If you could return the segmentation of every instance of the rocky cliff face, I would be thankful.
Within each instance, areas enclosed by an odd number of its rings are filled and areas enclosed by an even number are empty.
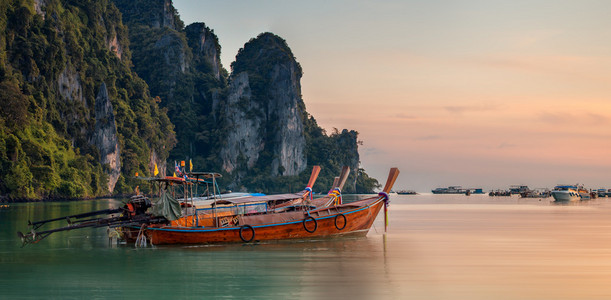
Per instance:
[[[265,33],[247,43],[238,55],[232,67],[235,75],[231,78],[228,96],[228,106],[232,107],[226,110],[226,118],[230,124],[227,136],[227,144],[222,148],[223,167],[229,173],[239,157],[244,157],[247,162],[246,166],[251,169],[264,152],[268,159],[262,163],[269,166],[271,175],[295,175],[306,169],[305,143],[303,121],[304,109],[300,87],[301,69],[284,40],[270,33]],[[247,123],[245,127],[233,125],[241,123]],[[251,93],[243,93],[249,89]]]
[[[164,0],[162,5],[163,7],[162,13],[152,20],[153,27],[157,28],[166,27],[173,29],[176,29],[174,17],[175,15],[175,10],[171,0]]]
[[[174,102],[176,85],[185,80],[184,76],[191,66],[192,55],[184,35],[181,31],[183,26],[175,11],[171,0],[113,0],[122,13],[122,19],[130,28],[129,32],[130,46],[135,71],[148,82],[152,95],[161,97],[163,103]]]
[[[184,40],[178,32],[173,31],[169,31],[154,43],[154,49],[163,60],[161,63],[164,63],[170,72],[162,75],[174,82],[173,78],[185,72],[188,67],[186,47]]]
[[[100,155],[100,164],[109,166],[107,173],[109,177],[108,184],[108,190],[112,193],[121,171],[119,144],[117,134],[117,129],[115,121],[115,117],[112,104],[109,98],[106,84],[102,83],[96,98],[95,109],[95,129],[92,138],[91,143],[99,149]]]
[[[270,87],[269,91],[270,99],[269,108],[270,116],[275,116],[278,130],[274,133],[274,141],[277,146],[275,153],[278,153],[272,162],[272,175],[296,175],[305,169],[307,163],[305,155],[305,144],[304,131],[302,119],[303,114],[300,87],[300,82],[301,72],[296,71],[298,67],[295,61],[287,63],[274,65],[272,73],[270,75]]]
[[[107,43],[107,48],[112,52],[120,59],[122,58],[123,52],[123,48],[119,42],[117,37],[116,35],[112,35],[114,36],[108,40]]]
[[[200,59],[209,67],[212,74],[217,80],[221,80],[221,70],[222,68],[220,60],[220,47],[216,35],[203,23],[193,23],[185,28],[185,32],[189,41],[189,45],[193,52],[194,58],[196,60]],[[201,71],[206,71],[205,69]]]
[[[231,80],[227,104],[224,108],[224,114],[228,116],[227,121],[229,128],[233,128],[226,138],[226,145],[221,149],[220,154],[223,164],[223,169],[230,173],[239,168],[239,156],[243,159],[245,165],[240,167],[252,168],[259,158],[259,154],[263,149],[265,144],[261,132],[261,127],[265,121],[265,116],[261,114],[262,108],[257,102],[252,101],[252,96],[247,73],[244,72],[237,75]]]
[[[149,170],[154,170],[154,168],[155,164],[156,164],[158,168],[159,174],[166,174],[167,168],[167,164],[165,160],[157,155],[157,152],[153,149],[152,148],[149,158],[148,166]]]
[[[46,14],[43,10],[43,9],[46,5],[45,0],[34,0],[34,8],[35,12],[43,17],[43,20],[46,15]]]
[[[123,22],[129,24],[140,24],[157,29],[166,27],[171,29],[180,30],[184,25],[180,20],[174,7],[171,0],[112,0],[123,14]]]
[[[58,90],[61,96],[65,99],[69,101],[77,101],[82,102],[86,105],[83,98],[82,87],[80,79],[77,73],[71,65],[67,65],[63,71],[60,74],[58,78]]]

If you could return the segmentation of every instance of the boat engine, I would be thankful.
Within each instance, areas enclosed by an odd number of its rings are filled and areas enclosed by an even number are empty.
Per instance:
[[[129,216],[144,215],[148,208],[152,206],[151,202],[147,197],[140,195],[136,195],[131,198],[123,207],[125,211],[123,216]]]

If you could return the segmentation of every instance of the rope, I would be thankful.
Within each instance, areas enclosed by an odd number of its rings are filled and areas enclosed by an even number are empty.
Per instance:
[[[385,198],[384,199],[384,200],[387,207],[391,206],[390,205],[390,200],[389,195],[385,192],[381,192],[377,194],[380,196]]]
[[[120,237],[120,233],[115,229],[108,228],[107,231],[109,239],[110,238],[114,238],[112,237],[119,239]]]
[[[305,190],[309,192],[309,197],[307,200],[306,197],[303,197],[302,200],[302,206],[304,206],[309,212],[309,206],[311,205],[313,198],[313,192],[311,187],[306,187]]]
[[[136,240],[135,245],[136,248],[140,247],[143,248],[147,246],[147,239],[145,233],[144,235],[144,230],[146,226],[147,225],[143,224],[140,229]]]
[[[329,195],[332,195],[334,201],[334,205],[341,205],[343,202],[341,192],[341,190],[338,186],[331,191],[330,190]]]
[[[311,202],[313,199],[313,192],[311,187],[306,187],[305,190],[309,192],[309,197]]]

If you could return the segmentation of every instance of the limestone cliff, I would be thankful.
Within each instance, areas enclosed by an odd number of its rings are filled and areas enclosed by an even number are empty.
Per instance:
[[[34,0],[34,8],[35,12],[43,17],[43,20],[46,15],[45,11],[43,10],[46,5],[45,0]]]
[[[263,137],[260,133],[264,122],[264,116],[258,113],[264,109],[257,102],[251,101],[252,95],[249,83],[249,78],[247,72],[242,72],[231,79],[227,104],[224,108],[224,113],[227,118],[227,124],[231,131],[226,137],[226,143],[220,152],[220,156],[223,162],[223,169],[230,173],[239,168],[239,163],[238,159],[240,156],[246,160],[245,165],[240,167],[252,168],[259,158],[259,154],[263,149],[265,144]]]
[[[165,65],[164,73],[160,74],[153,74],[156,75],[162,76],[167,80],[169,88],[174,88],[176,83],[176,78],[184,73],[187,69],[189,65],[188,62],[188,55],[186,43],[181,35],[175,31],[168,31],[160,37],[153,45],[154,57],[162,60],[157,62]]]
[[[221,151],[225,171],[231,172],[236,165],[239,157],[244,157],[247,162],[246,167],[251,168],[258,162],[262,154],[266,155],[265,159],[259,163],[273,175],[297,175],[306,168],[305,141],[303,123],[304,107],[301,95],[300,79],[302,74],[300,67],[283,39],[270,33],[264,33],[249,42],[241,49],[232,65],[234,75],[230,80],[230,89],[228,95],[228,107],[225,116],[229,125],[226,144]],[[237,127],[236,124],[245,124]]]
[[[166,27],[171,29],[180,30],[184,25],[178,16],[178,14],[173,5],[171,0],[114,0],[115,4],[123,14],[123,22],[128,24],[141,24],[157,29]]]
[[[307,162],[305,155],[305,141],[302,118],[303,114],[303,103],[301,99],[301,90],[300,85],[301,69],[294,60],[289,62],[275,64],[270,75],[270,87],[268,92],[270,99],[268,111],[270,118],[275,118],[277,129],[274,135],[274,141],[276,144],[276,156],[272,162],[272,175],[296,175],[305,169]]]
[[[185,32],[188,39],[189,45],[193,52],[194,60],[204,66],[200,67],[202,72],[206,72],[209,67],[212,74],[217,80],[221,80],[221,70],[222,68],[220,60],[220,46],[218,43],[218,39],[212,30],[206,27],[204,23],[193,23],[185,28]]]
[[[107,174],[109,176],[108,185],[108,190],[112,193],[121,171],[120,154],[115,117],[112,104],[109,98],[106,84],[102,83],[96,98],[95,109],[95,128],[91,142],[99,149],[100,155],[100,163],[103,165],[108,165]]]
[[[58,78],[58,90],[60,95],[66,100],[71,102],[75,101],[84,102],[81,83],[79,75],[71,65],[67,65],[64,69],[60,74]]]
[[[121,11],[123,21],[130,27],[129,34],[135,72],[148,82],[152,95],[161,97],[163,103],[174,102],[176,86],[185,80],[185,73],[190,69],[192,55],[184,35],[181,31],[183,26],[170,0],[114,0],[114,2]]]
[[[107,48],[112,52],[120,59],[122,58],[123,54],[123,47],[119,42],[117,35],[113,35],[110,39],[107,40]]]

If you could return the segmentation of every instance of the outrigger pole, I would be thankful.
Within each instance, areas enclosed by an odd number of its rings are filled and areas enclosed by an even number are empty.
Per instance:
[[[28,244],[37,243],[53,233],[58,232],[84,228],[93,228],[106,227],[113,228],[139,225],[143,224],[166,223],[167,219],[164,217],[147,214],[146,211],[151,205],[150,201],[145,196],[135,196],[121,208],[100,210],[86,213],[78,214],[35,222],[27,221],[31,228],[29,233],[16,232],[22,241],[22,247]],[[41,231],[37,231],[42,225],[53,222],[61,221],[66,220],[69,225],[59,228]],[[110,217],[103,218],[83,219],[90,217],[99,215],[107,215]],[[118,213],[122,213],[118,216],[111,216]]]
[[[122,208],[118,208],[116,209],[109,209],[94,211],[86,213],[78,214],[62,217],[34,222],[28,221],[28,225],[33,227],[34,231],[43,225],[47,223],[57,221],[66,220],[69,225],[71,225],[74,223],[87,221],[89,220],[74,221],[70,220],[73,218],[78,219],[104,214],[109,215],[122,212],[125,210]]]

